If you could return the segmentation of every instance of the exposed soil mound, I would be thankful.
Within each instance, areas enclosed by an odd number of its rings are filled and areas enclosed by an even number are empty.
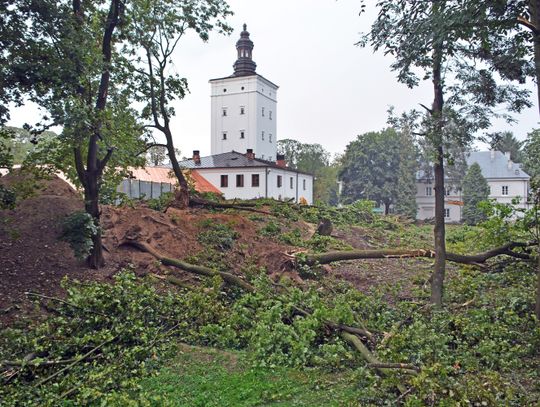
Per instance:
[[[261,225],[242,214],[232,213],[215,213],[202,209],[191,209],[181,210],[170,208],[165,214],[141,205],[133,208],[102,206],[101,221],[105,251],[106,267],[99,270],[91,270],[81,261],[77,260],[68,244],[59,240],[63,219],[74,211],[83,210],[83,202],[80,194],[55,175],[46,180],[34,181],[30,177],[19,174],[11,174],[0,179],[0,183],[12,188],[24,187],[26,191],[33,191],[29,197],[21,201],[11,210],[0,210],[0,322],[13,322],[32,312],[35,307],[25,293],[34,292],[51,296],[64,296],[60,283],[63,277],[82,280],[107,280],[123,267],[132,266],[138,275],[168,272],[151,255],[120,245],[126,239],[136,239],[147,243],[167,257],[184,259],[204,253],[204,248],[197,240],[197,236],[210,225],[226,224],[238,233],[233,247],[226,252],[225,265],[234,272],[239,272],[246,265],[265,266],[269,273],[279,277],[286,259],[282,254],[291,248],[261,236],[257,232]],[[185,274],[185,280],[195,279],[192,275]]]

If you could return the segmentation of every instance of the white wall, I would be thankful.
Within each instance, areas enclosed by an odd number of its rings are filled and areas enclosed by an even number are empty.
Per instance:
[[[237,199],[271,198],[285,200],[293,198],[296,203],[303,196],[309,204],[313,204],[313,177],[310,175],[302,174],[282,169],[262,167],[261,168],[253,167],[251,168],[209,169],[196,169],[199,173],[223,193],[226,199]],[[244,174],[244,187],[236,187],[236,174]],[[251,187],[251,174],[259,174],[259,187]],[[228,175],[228,187],[221,187],[221,175]],[[282,178],[282,183],[281,187],[277,187],[277,177],[279,174]],[[306,190],[302,189],[306,180]],[[291,189],[291,177],[293,186]]]
[[[528,181],[524,179],[487,179],[490,190],[489,199],[495,199],[498,203],[510,204],[514,198],[520,197],[520,204],[515,206],[519,208],[527,208],[526,200],[528,188]],[[429,184],[425,182],[418,182],[416,199],[417,207],[417,219],[422,220],[434,217],[435,199],[434,183]],[[448,222],[460,222],[462,219],[462,213],[463,207],[452,203],[455,202],[462,202],[463,198],[461,192],[451,188],[450,195],[445,196],[445,209],[449,209],[451,215],[445,219]],[[508,195],[502,195],[502,186],[508,186]],[[432,187],[431,197],[426,194],[426,187]]]
[[[245,153],[247,149],[252,149],[258,158],[262,158],[275,162],[277,149],[276,143],[277,137],[277,86],[257,75],[242,77],[233,77],[211,81],[211,155],[233,151]],[[223,141],[223,133],[227,133],[227,139]],[[223,116],[223,109],[227,110],[227,115]],[[241,114],[241,107],[244,107],[244,114]],[[242,130],[245,138],[241,139]],[[264,107],[264,117],[261,115]],[[264,140],[261,139],[264,130]]]

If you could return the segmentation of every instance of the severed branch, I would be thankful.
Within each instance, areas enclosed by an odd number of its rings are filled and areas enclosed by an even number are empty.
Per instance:
[[[361,250],[339,251],[328,252],[319,254],[312,254],[307,257],[306,264],[310,265],[319,264],[328,264],[334,262],[347,260],[370,259],[409,258],[435,258],[435,252],[430,249],[376,249],[372,250]],[[473,255],[464,255],[447,252],[446,257],[448,261],[465,264],[476,264],[483,263],[492,258],[501,255],[506,255],[517,258],[527,260],[531,257],[525,253],[517,253],[512,250],[516,248],[524,248],[532,246],[533,243],[511,242],[503,246],[481,253]]]
[[[175,267],[192,273],[208,277],[220,276],[226,283],[237,286],[250,293],[255,292],[255,287],[239,277],[230,273],[218,271],[207,267],[192,264],[176,259],[166,257],[158,252],[146,243],[133,240],[126,239],[119,245],[131,246],[148,253],[155,257],[156,259],[160,260],[162,264]]]
[[[197,197],[190,197],[190,206],[200,206],[213,208],[228,209],[233,209],[252,212],[267,215],[273,216],[273,214],[269,212],[261,210],[255,209],[249,205],[235,204],[221,203],[217,202],[213,202]]]
[[[82,311],[95,314],[109,318],[109,315],[91,309],[87,309],[71,303],[59,298],[55,297],[47,296],[42,294],[31,292],[25,292],[24,294],[29,297],[34,297],[42,299],[50,300],[67,305],[68,306],[82,310]]]

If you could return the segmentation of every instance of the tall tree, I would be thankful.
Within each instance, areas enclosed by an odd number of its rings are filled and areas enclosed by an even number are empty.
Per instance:
[[[518,163],[522,163],[521,150],[523,143],[516,139],[512,132],[504,131],[492,135],[492,140],[490,144],[491,148],[495,150],[499,151],[503,153],[510,153],[511,160]]]
[[[536,129],[529,133],[525,141],[524,142],[522,155],[523,157],[523,165],[524,169],[531,177],[536,178],[540,178],[540,130]]]
[[[129,41],[124,45],[126,53],[135,56],[128,62],[132,75],[133,86],[138,101],[143,103],[142,116],[146,123],[146,128],[160,132],[165,136],[165,144],[153,143],[152,146],[166,148],[168,156],[179,185],[179,189],[176,198],[181,208],[189,205],[189,187],[176,157],[173,134],[170,123],[174,113],[171,103],[176,99],[182,99],[188,91],[188,81],[173,71],[172,57],[180,41],[189,30],[194,31],[203,41],[207,41],[212,30],[216,30],[221,33],[228,33],[232,30],[223,20],[232,13],[224,0],[193,0],[186,2],[180,2],[173,0],[133,0],[132,11],[130,15],[131,24],[128,33]]]
[[[433,99],[430,107],[424,106],[427,113],[424,119],[422,132],[431,145],[435,184],[435,225],[434,229],[435,259],[431,287],[431,302],[440,307],[442,303],[446,256],[444,210],[445,175],[444,162],[446,152],[445,147],[449,140],[456,141],[459,137],[459,144],[466,145],[471,141],[474,130],[489,127],[489,117],[495,114],[494,108],[501,103],[508,103],[509,110],[518,110],[528,104],[526,91],[517,89],[509,85],[499,86],[493,72],[498,68],[488,59],[485,67],[476,63],[476,59],[481,57],[485,51],[482,39],[490,33],[490,27],[477,14],[480,2],[451,0],[379,0],[379,14],[370,31],[361,41],[361,45],[371,44],[375,50],[381,49],[395,58],[391,68],[397,72],[398,80],[412,87],[417,86],[422,79],[432,81]]]
[[[416,193],[416,186],[405,188],[399,191],[403,184],[410,184],[415,178],[415,153],[408,154],[411,141],[390,127],[380,132],[372,132],[361,135],[347,146],[342,162],[342,167],[338,176],[343,182],[342,197],[347,201],[353,201],[359,199],[369,199],[385,206],[385,213],[388,214],[391,206],[397,204],[398,196],[407,201],[413,200]],[[413,196],[404,197],[407,191]],[[402,141],[410,144],[408,146],[402,145]],[[411,162],[401,162],[402,158]],[[405,173],[408,168],[409,174]],[[404,179],[400,180],[401,175]]]
[[[330,161],[330,153],[319,144],[302,143],[296,140],[290,139],[284,139],[278,141],[277,145],[278,153],[284,155],[288,166],[295,169],[313,174],[315,176],[313,193],[315,201],[321,201],[330,204],[337,204],[338,196],[337,172],[339,165],[338,160]]]
[[[479,203],[488,199],[489,193],[489,186],[482,174],[481,169],[478,163],[473,163],[469,168],[462,182],[463,188],[463,221],[469,225],[475,225],[484,220],[485,220],[486,216],[478,206]]]

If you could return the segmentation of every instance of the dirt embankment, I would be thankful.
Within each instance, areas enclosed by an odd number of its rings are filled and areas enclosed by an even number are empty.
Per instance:
[[[214,213],[201,209],[180,210],[172,208],[163,213],[144,207],[115,207],[103,206],[101,218],[106,261],[106,266],[99,270],[88,269],[82,261],[77,260],[68,244],[59,240],[63,219],[74,211],[83,210],[83,202],[80,195],[61,179],[54,177],[49,180],[39,182],[32,196],[20,202],[11,210],[0,210],[0,323],[11,323],[27,316],[35,317],[32,304],[25,292],[34,292],[51,296],[62,296],[61,280],[67,275],[70,279],[107,281],[123,267],[133,266],[137,274],[162,273],[167,271],[148,254],[120,245],[126,237],[137,238],[149,244],[167,256],[181,259],[201,253],[203,249],[196,238],[206,224],[221,223],[229,225],[239,233],[233,249],[227,253],[227,265],[237,272],[247,263],[266,267],[269,273],[279,273],[283,262],[282,253],[291,248],[263,237],[256,232],[261,226],[244,214],[232,214]],[[8,186],[21,181],[21,177],[11,175],[0,178],[0,183]],[[194,277],[185,274],[186,280]]]

